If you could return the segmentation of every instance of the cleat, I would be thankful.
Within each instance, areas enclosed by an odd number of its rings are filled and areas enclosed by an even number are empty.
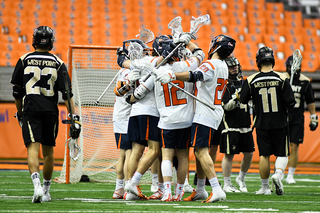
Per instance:
[[[162,198],[161,201],[166,202],[172,202],[173,200],[172,195],[170,192],[169,194],[165,194]]]
[[[286,183],[289,184],[296,184],[296,182],[293,177],[294,176],[288,176],[286,179]]]
[[[158,190],[158,184],[156,183],[152,183],[150,191],[154,193],[156,193]]]
[[[114,199],[123,199],[124,195],[125,192],[123,188],[121,188],[119,189],[114,191],[113,198]]]
[[[43,197],[42,198],[42,202],[50,202],[51,200],[51,196],[49,192],[50,191],[44,191]]]
[[[159,200],[162,199],[163,195],[163,192],[159,189],[158,188],[157,192],[156,192],[152,195],[149,197],[147,198],[150,199],[155,199]]]
[[[269,188],[260,188],[259,190],[254,193],[256,194],[271,195],[271,192]]]
[[[192,193],[193,191],[193,187],[188,183],[189,184],[185,184],[183,188],[184,192],[187,193]]]
[[[213,193],[211,192],[209,197],[205,200],[201,202],[203,203],[212,203],[224,200],[226,199],[226,194],[222,189],[221,191],[217,193],[218,192]]]
[[[182,194],[177,194],[173,196],[173,201],[181,201],[182,196],[180,195]]]
[[[223,190],[224,191],[228,193],[235,193],[236,191],[236,193],[240,192],[237,188],[232,185],[224,185]]]
[[[278,195],[282,195],[284,194],[283,185],[281,181],[281,177],[277,174],[274,174],[271,178],[273,183],[274,183],[276,191],[277,196]]]
[[[243,179],[242,181],[238,176],[236,179],[236,182],[239,186],[239,190],[242,192],[248,192],[246,185]]]
[[[271,191],[273,194],[274,188],[274,183],[272,181],[271,186]]]
[[[186,198],[183,199],[183,201],[191,201],[200,200],[207,199],[208,197],[208,193],[205,191],[200,191],[198,192],[194,190],[196,189],[194,189],[191,195]]]
[[[34,194],[32,199],[32,203],[41,203],[42,201],[43,194],[43,190],[41,186],[37,186],[34,191]]]
[[[124,196],[124,199],[127,200],[143,200],[143,199],[136,195],[130,192],[126,192]]]
[[[136,185],[131,182],[130,182],[125,186],[125,190],[128,192],[130,192],[140,197],[140,198],[148,200],[148,197],[146,196],[142,193],[139,185]]]
[[[126,200],[127,192],[125,192],[123,198],[125,200]]]

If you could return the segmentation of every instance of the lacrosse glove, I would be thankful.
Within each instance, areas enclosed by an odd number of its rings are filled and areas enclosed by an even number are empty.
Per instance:
[[[121,48],[120,46],[117,50],[116,55],[117,53],[117,62],[120,67],[123,67],[123,63],[128,60],[129,60],[129,59],[123,50],[122,46]]]
[[[314,114],[312,115],[310,115],[310,119],[311,119],[309,126],[311,131],[315,131],[317,129],[318,123],[318,115]]]
[[[70,127],[69,136],[73,138],[73,139],[77,139],[79,137],[81,130],[80,116],[78,115],[74,115],[73,113],[74,126],[70,125]],[[62,123],[65,124],[71,124],[71,120],[67,119],[69,120],[63,120]],[[70,114],[68,114],[69,119],[70,118]]]
[[[193,38],[195,41],[196,37],[194,35],[188,32],[184,32],[180,34],[178,38],[174,38],[173,42],[176,44],[183,43],[187,45]]]
[[[19,116],[18,113],[17,111],[16,114],[14,116],[18,121],[21,128],[23,124],[22,120],[22,116]]]

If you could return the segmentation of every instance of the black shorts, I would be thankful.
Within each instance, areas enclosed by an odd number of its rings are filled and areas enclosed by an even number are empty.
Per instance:
[[[193,123],[191,129],[191,139],[190,146],[195,147],[210,147],[213,145],[218,145],[220,144],[221,132],[220,130],[215,130],[212,128],[205,126],[201,124]]]
[[[297,122],[293,123],[290,123],[289,129],[290,137],[290,142],[297,144],[301,144],[303,143],[304,133],[304,122]]]
[[[268,156],[273,155],[282,157],[289,156],[289,140],[288,136],[289,136],[287,127],[279,129],[267,129],[269,130],[261,129],[256,129],[257,137],[257,143],[259,152],[259,156]]]
[[[147,140],[160,141],[160,131],[158,127],[157,126],[159,121],[159,117],[152,116],[148,115],[141,115],[137,116],[134,116],[129,118],[128,131],[128,140],[132,142],[135,142],[140,144],[147,145]]]
[[[230,132],[222,133],[222,137],[220,145],[220,151],[221,153],[230,154],[238,154],[241,152],[251,152],[255,151],[254,143],[252,133],[251,131],[247,133],[241,133],[237,131],[228,131]]]
[[[24,142],[26,147],[28,143],[35,142],[39,142],[43,145],[51,146],[55,146],[56,145],[55,141],[58,133],[58,116],[49,114],[24,114],[22,119],[23,123],[22,129]]]
[[[116,141],[117,149],[132,149],[132,144],[128,139],[128,135],[126,134],[115,133],[115,137]]]
[[[168,130],[162,129],[161,132],[161,139],[162,147],[164,148],[168,148],[175,149],[173,148],[181,149],[185,149],[189,148],[190,139],[191,131],[191,127],[189,127],[187,128],[182,129]]]

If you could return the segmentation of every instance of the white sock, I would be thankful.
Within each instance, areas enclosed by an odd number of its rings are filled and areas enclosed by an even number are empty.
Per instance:
[[[231,182],[231,178],[229,177],[224,177],[224,185],[228,185],[228,186],[232,185]]]
[[[117,190],[121,188],[124,188],[124,179],[116,179],[116,186],[115,190]]]
[[[188,185],[189,184],[188,175],[187,173],[185,180],[184,185]]]
[[[262,187],[263,188],[269,188],[269,178],[265,179],[261,179]]]
[[[43,191],[47,193],[48,191],[49,193],[51,182],[51,180],[47,180],[43,179]]]
[[[212,177],[214,178],[209,179],[210,184],[212,188],[212,192],[222,191],[220,190],[222,190],[218,180],[217,177]]]
[[[171,181],[167,181],[169,182],[164,182],[164,184],[165,194],[169,194],[170,193],[171,194],[172,193],[171,188]]]
[[[287,168],[288,158],[288,157],[277,157],[276,161],[275,162],[275,166],[276,170],[281,169],[284,173],[286,166]]]
[[[239,173],[239,178],[240,180],[244,180],[245,176],[246,176],[246,172],[242,172],[241,169]]]
[[[136,171],[133,176],[131,180],[131,181],[137,185],[138,185],[138,184],[140,181],[142,177],[142,174]]]
[[[205,189],[205,183],[206,179],[199,179],[198,177],[197,182],[196,191],[204,191]]]
[[[296,169],[295,167],[289,167],[288,170],[288,176],[289,176],[293,177]]]
[[[126,180],[125,183],[126,186],[128,184],[130,180]]]
[[[158,183],[158,174],[152,174],[152,184],[157,185]]]
[[[159,190],[164,191],[164,183],[160,183],[159,181],[158,185],[158,189],[161,189]]]
[[[184,184],[179,184],[178,182],[176,188],[175,193],[176,195],[180,194],[181,196],[183,188]]]
[[[39,187],[37,186],[41,186],[40,178],[40,174],[37,172],[35,172],[31,174],[31,178],[33,182],[34,188]]]

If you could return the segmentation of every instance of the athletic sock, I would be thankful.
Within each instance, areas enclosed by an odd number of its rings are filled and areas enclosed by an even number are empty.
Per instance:
[[[230,185],[228,186],[232,185],[231,182],[231,177],[224,177],[224,185]]]
[[[160,183],[159,181],[158,185],[158,189],[160,189],[163,193],[164,189],[164,183]]]
[[[244,180],[246,174],[247,173],[240,170],[239,174],[239,178],[240,180]]]
[[[288,176],[294,177],[292,176],[294,175],[296,168],[294,167],[289,167],[288,170]]]
[[[169,194],[170,193],[171,194],[172,193],[171,188],[171,181],[166,181],[168,182],[164,182],[164,186],[165,194]]]
[[[133,176],[131,180],[131,182],[135,183],[137,186],[140,181],[142,177],[142,174],[136,171]]]
[[[121,188],[124,188],[124,179],[116,179],[116,186],[115,190],[117,190]]]
[[[47,180],[43,179],[43,191],[47,193],[48,191],[49,193],[51,182],[51,180]]]
[[[34,188],[39,187],[37,186],[41,186],[40,178],[40,174],[37,172],[35,172],[31,174],[31,178],[33,182]]]
[[[188,185],[189,183],[188,176],[187,174],[185,180],[184,185]]]
[[[206,179],[199,179],[198,177],[197,182],[196,191],[204,191],[205,189],[205,185]]]
[[[262,188],[267,189],[265,188],[269,188],[269,178],[265,179],[261,179],[262,187]]]
[[[181,196],[183,188],[184,184],[179,184],[178,182],[176,188],[175,193],[176,195],[180,194]]]
[[[214,178],[209,179],[210,184],[212,188],[212,192],[217,192],[222,190],[218,180],[217,177],[212,177]]]

